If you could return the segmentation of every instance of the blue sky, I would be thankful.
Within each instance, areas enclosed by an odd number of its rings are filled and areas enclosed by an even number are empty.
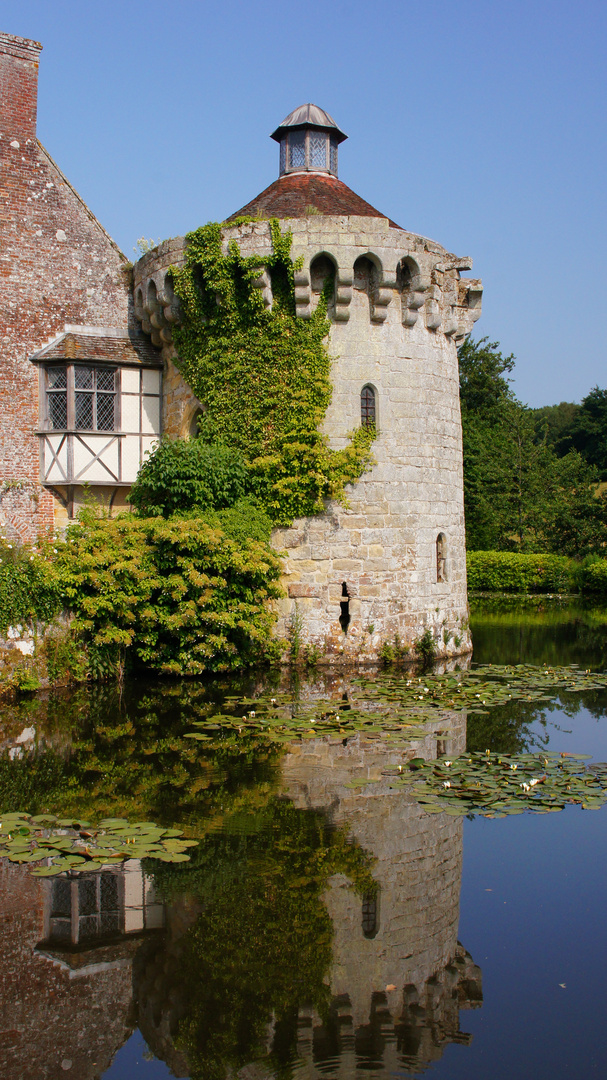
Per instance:
[[[246,203],[278,175],[278,147],[267,136],[296,105],[311,100],[330,112],[350,137],[340,150],[340,179],[406,229],[431,237],[459,255],[471,255],[485,286],[483,316],[475,329],[517,356],[514,390],[532,406],[582,398],[595,383],[607,387],[606,152],[605,134],[607,6],[597,0],[506,0],[500,4],[476,0],[385,1],[380,5],[354,0],[246,3],[241,0],[113,0],[90,4],[80,0],[0,0],[0,29],[42,41],[38,136],[129,258],[138,237],[165,238],[224,217]]]

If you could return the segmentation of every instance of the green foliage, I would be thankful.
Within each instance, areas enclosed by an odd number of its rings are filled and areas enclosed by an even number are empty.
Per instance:
[[[516,400],[502,374],[513,367],[513,357],[504,358],[495,343],[468,341],[459,349],[464,459],[464,484],[467,542],[468,550],[551,551],[578,557],[602,551],[607,534],[607,498],[597,491],[598,474],[574,449],[560,458],[548,441],[546,425],[539,433],[536,414]]]
[[[562,402],[558,404],[536,408],[532,410],[536,427],[536,436],[538,441],[546,440],[549,446],[553,448],[558,455],[562,456],[572,448],[572,444],[569,438],[569,428],[580,410],[579,404],[567,402]]]
[[[276,584],[281,570],[278,558],[267,545],[254,541],[236,542],[198,518],[138,518],[129,514],[105,520],[88,513],[69,532],[56,560],[65,583],[66,598],[75,616],[74,628],[96,647],[109,650],[112,655],[169,674],[197,675],[203,672],[237,669],[262,660],[269,643],[274,616],[265,602],[281,594]]]
[[[9,626],[51,621],[62,608],[62,582],[52,558],[53,552],[46,549],[40,553],[28,545],[21,545],[0,541],[0,633],[6,633]]]
[[[271,221],[272,255],[244,257],[233,240],[223,253],[221,225],[211,223],[187,235],[186,266],[172,269],[173,284],[183,310],[182,326],[174,330],[180,370],[207,409],[201,421],[200,439],[211,444],[219,440],[241,452],[249,470],[251,489],[276,524],[288,524],[293,518],[323,512],[325,498],[344,499],[344,486],[359,477],[369,463],[373,429],[357,429],[347,448],[333,452],[319,429],[331,398],[330,360],[324,340],[329,330],[324,296],[310,319],[296,318],[294,298],[294,263],[290,255],[291,233],[282,234],[278,222]],[[272,280],[273,308],[266,310],[260,290],[253,285],[265,266]]]
[[[607,559],[588,559],[584,563],[578,570],[577,577],[582,593],[607,594]]]
[[[157,868],[154,879],[163,897],[188,892],[200,914],[180,940],[174,953],[167,938],[167,952],[155,969],[168,972],[164,992],[176,984],[172,973],[179,970],[179,1032],[177,1046],[185,1053],[192,1080],[224,1080],[252,1060],[267,1056],[267,1026],[272,1017],[277,1035],[272,1051],[286,1063],[296,1046],[298,1009],[305,1004],[327,1016],[330,992],[325,980],[331,965],[333,928],[322,894],[332,874],[346,874],[358,894],[376,892],[368,855],[349,839],[347,828],[332,828],[322,813],[295,808],[290,801],[273,797],[254,815],[235,814],[226,820],[222,837],[210,836],[194,853],[191,863],[176,873]]]
[[[233,506],[216,513],[205,513],[199,516],[211,526],[219,526],[228,537],[238,542],[243,542],[249,539],[265,542],[269,541],[272,529],[272,522],[268,515],[254,498],[246,497],[238,500]]]
[[[607,391],[595,386],[582,401],[569,423],[561,433],[559,448],[563,453],[571,447],[578,451],[587,463],[597,469],[601,480],[607,480]]]
[[[163,516],[167,518],[176,513],[205,510],[220,510],[230,507],[247,493],[248,474],[241,452],[220,442],[209,444],[199,439],[187,440],[164,440],[144,461],[130,495],[131,503],[142,517]]]
[[[467,554],[468,588],[474,591],[516,592],[539,593],[554,593],[571,592],[575,587],[575,576],[576,566],[573,560],[564,556],[545,554],[528,554],[498,551],[472,551]]]
[[[437,643],[431,630],[428,627],[421,636],[415,642],[415,650],[422,663],[424,669],[431,667],[436,657],[437,649]]]

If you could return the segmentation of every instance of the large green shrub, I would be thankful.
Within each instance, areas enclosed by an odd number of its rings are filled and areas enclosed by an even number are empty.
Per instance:
[[[200,439],[163,441],[144,461],[130,495],[130,500],[141,516],[169,516],[185,511],[213,509],[220,510],[231,506],[245,495],[249,485],[247,469],[241,453],[236,449],[219,442],[210,444]]]
[[[62,608],[62,585],[59,572],[53,560],[53,551],[38,552],[27,545],[12,544],[8,542],[0,542],[0,633],[5,633],[10,626],[51,621]]]
[[[575,576],[576,564],[573,560],[564,556],[544,554],[529,554],[489,551],[473,551],[467,553],[468,588],[473,591],[526,592],[560,593],[571,591],[575,586]]]
[[[607,559],[589,559],[578,568],[577,576],[581,591],[584,593],[607,594]]]
[[[228,538],[221,529],[195,517],[141,518],[126,514],[114,519],[98,519],[90,512],[71,528],[57,558],[69,605],[75,616],[74,628],[97,648],[108,649],[116,656],[164,673],[196,675],[206,671],[234,670],[262,660],[271,648],[271,629],[275,618],[266,601],[281,594],[277,584],[281,564],[268,545],[252,540],[237,542]]]

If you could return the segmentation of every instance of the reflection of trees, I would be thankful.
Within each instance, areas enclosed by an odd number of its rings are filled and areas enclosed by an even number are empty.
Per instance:
[[[536,750],[546,746],[549,740],[550,726],[559,727],[550,718],[551,713],[560,713],[573,719],[583,708],[597,719],[607,715],[607,695],[604,690],[591,690],[583,692],[574,692],[559,691],[552,701],[539,704],[534,702],[514,701],[510,704],[491,708],[486,715],[468,714],[466,748],[470,752],[490,750],[503,753],[515,753]],[[539,732],[531,729],[539,724],[543,730]]]
[[[585,606],[582,601],[566,605],[544,598],[497,597],[472,600],[471,607],[471,624],[474,646],[474,661],[480,663],[524,663],[553,665],[578,664],[583,667],[602,669],[607,662],[607,613],[602,609]]]
[[[163,868],[156,873],[156,885],[170,902],[167,937],[161,949],[153,944],[140,958],[136,979],[142,1030],[151,1047],[170,1059],[174,1053],[171,1037],[178,1032],[176,1044],[185,1053],[192,1077],[219,1080],[228,1070],[270,1053],[276,1066],[288,1063],[297,1040],[297,1020],[300,1007],[308,1004],[326,1015],[330,996],[325,980],[331,961],[332,923],[321,895],[329,876],[343,872],[360,891],[374,889],[368,861],[359,847],[347,841],[345,830],[331,830],[322,814],[298,810],[288,801],[272,797],[261,811],[227,817],[221,836],[207,837],[188,868],[177,872]],[[268,1024],[273,1020],[269,1047]]]

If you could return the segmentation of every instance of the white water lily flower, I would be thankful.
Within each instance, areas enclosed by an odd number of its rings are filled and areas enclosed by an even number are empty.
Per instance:
[[[275,705],[277,699],[273,698],[270,699],[270,704],[273,705]]]
[[[511,764],[510,767],[511,770],[515,771],[517,768],[518,767],[517,764]]]
[[[524,782],[520,784],[520,787],[526,792],[530,791],[530,786],[528,783]]]
[[[443,764],[447,767],[451,766],[452,762],[450,761],[445,761]]]
[[[249,717],[252,718],[254,718],[256,714],[255,715],[255,711],[250,711],[249,713]]]
[[[399,765],[398,767],[398,771],[401,772],[402,772],[402,767],[403,769],[402,765]]]
[[[539,778],[534,778],[530,780],[530,786],[534,786],[541,782]]]
[[[443,783],[443,787],[446,788],[450,788],[451,786],[451,782],[449,781],[444,781]]]

